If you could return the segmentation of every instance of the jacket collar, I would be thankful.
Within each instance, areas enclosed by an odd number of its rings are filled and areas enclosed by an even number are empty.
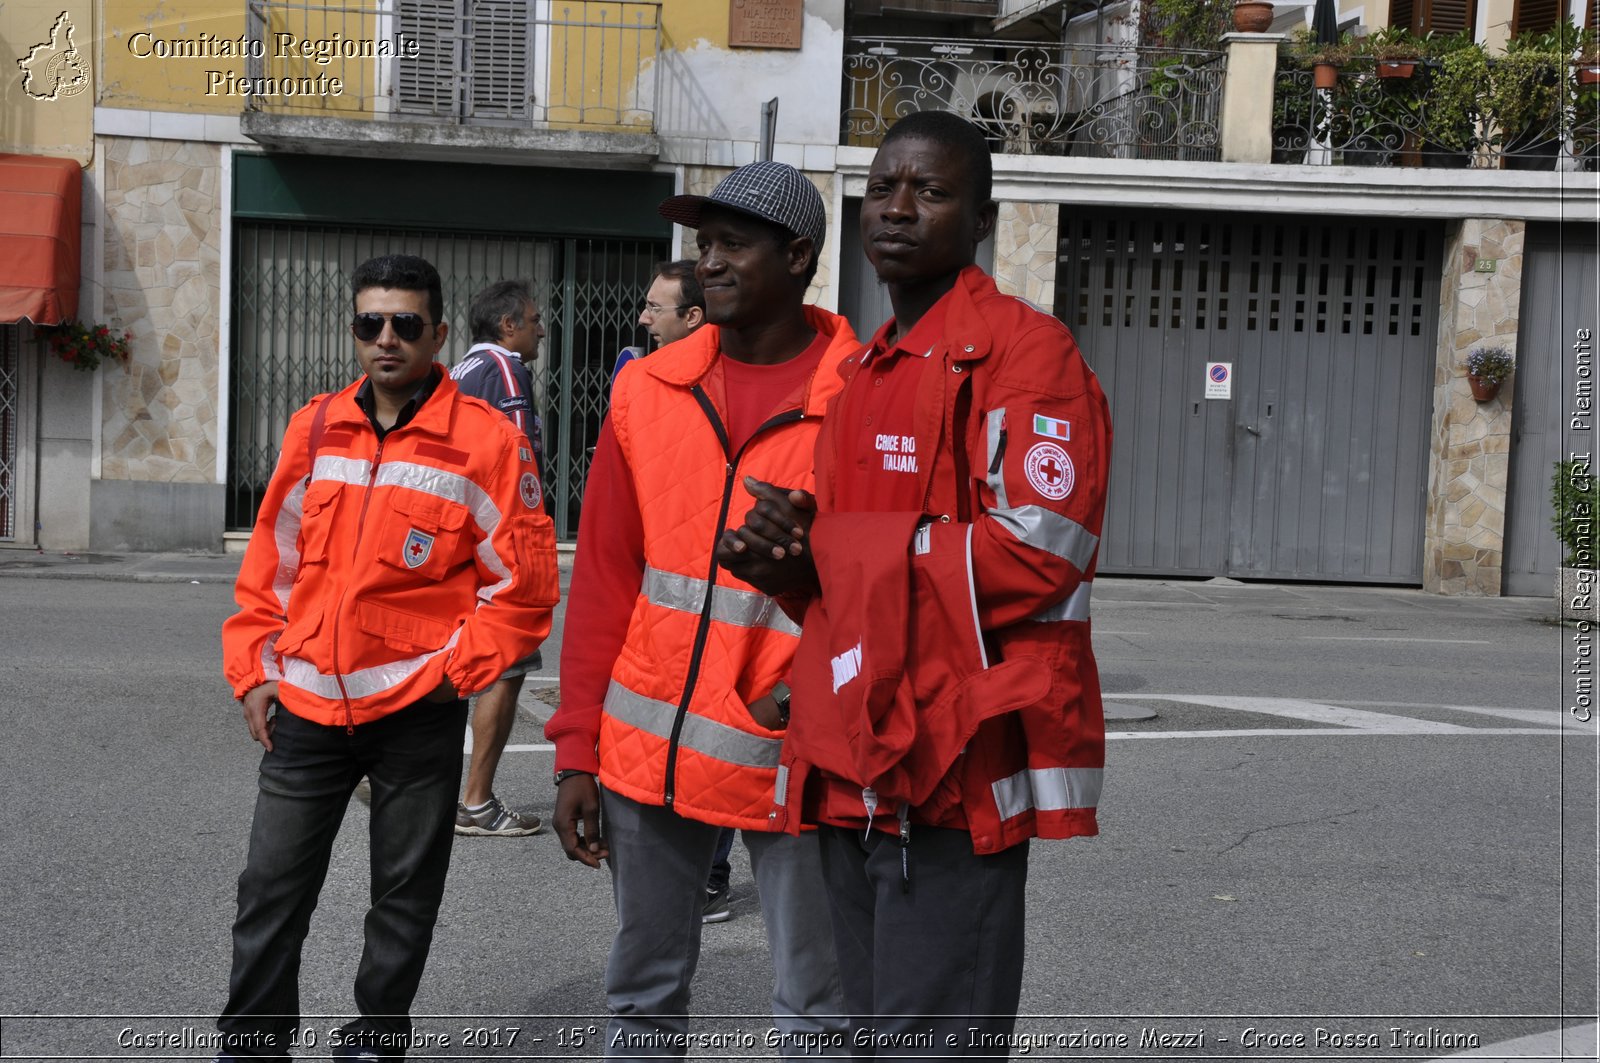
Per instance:
[[[442,365],[436,362],[430,367],[433,375],[433,392],[402,428],[407,431],[415,430],[442,437],[448,435],[459,390]],[[326,420],[327,424],[353,424],[370,428],[370,421],[355,397],[366,379],[363,375],[336,394],[331,402]]]
[[[949,356],[952,361],[968,362],[987,358],[993,347],[993,333],[985,316],[979,309],[978,302],[1000,294],[992,277],[975,264],[962,270],[947,297],[952,302],[947,311],[944,334],[949,343]]]
[[[670,385],[687,388],[702,383],[720,355],[720,326],[705,325],[684,338],[662,347],[639,363],[645,372]],[[860,351],[860,344],[845,318],[808,303],[803,308],[808,325],[831,341],[811,384],[807,387],[803,410],[808,415],[821,415],[829,399],[840,387],[836,367],[846,356]]]

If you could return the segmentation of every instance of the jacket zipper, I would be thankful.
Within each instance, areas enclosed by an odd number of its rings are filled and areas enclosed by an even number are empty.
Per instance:
[[[673,807],[676,790],[676,770],[682,729],[697,682],[705,645],[709,634],[716,575],[719,569],[713,542],[705,595],[700,613],[683,692],[676,711],[668,745],[663,797],[665,808]],[[714,535],[719,535],[726,524],[739,460],[751,444],[764,432],[776,427],[805,420],[804,410],[797,409],[776,415],[757,427],[737,453],[730,455],[726,430],[709,397],[698,384],[691,391],[721,443],[726,458],[724,486]]]
[[[344,680],[339,651],[339,634],[344,607],[349,591],[348,583],[334,616],[333,645],[333,661],[336,682],[339,688],[347,719],[347,736],[355,733],[352,704]],[[352,558],[359,556],[359,547],[378,470],[387,438],[387,434],[380,440],[372,462],[359,516]]]

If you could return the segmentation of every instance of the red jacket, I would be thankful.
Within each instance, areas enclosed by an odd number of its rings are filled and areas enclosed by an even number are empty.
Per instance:
[[[778,823],[794,831],[803,819],[849,825],[904,812],[911,822],[970,830],[976,853],[998,852],[1028,838],[1094,834],[1104,759],[1104,723],[1088,618],[1088,602],[1105,502],[1111,434],[1107,400],[1063,324],[998,291],[989,276],[972,266],[947,294],[945,332],[919,385],[916,453],[934,455],[918,470],[927,502],[922,513],[840,513],[831,508],[835,487],[858,467],[841,445],[848,427],[830,415],[817,445],[817,517],[811,540],[823,593],[809,604],[792,678],[793,708],[776,808]],[[843,366],[846,391],[855,386],[856,359]]]
[[[447,677],[463,697],[488,688],[510,664],[535,650],[550,631],[552,610],[559,597],[553,526],[544,512],[531,447],[503,415],[466,395],[437,367],[435,389],[409,422],[390,431],[382,441],[355,400],[359,380],[328,400],[314,470],[310,465],[311,429],[321,396],[292,416],[234,591],[241,610],[223,624],[224,672],[237,697],[268,680],[279,680],[279,699],[288,710],[321,724],[351,726],[372,721],[415,702]]]

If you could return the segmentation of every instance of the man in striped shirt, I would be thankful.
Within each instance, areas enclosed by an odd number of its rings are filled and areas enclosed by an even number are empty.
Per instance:
[[[462,393],[481,399],[505,414],[527,437],[542,481],[544,475],[541,424],[533,410],[531,376],[524,363],[536,358],[539,342],[546,334],[537,304],[526,282],[503,279],[475,295],[468,312],[474,346],[450,373]],[[512,837],[536,834],[541,828],[540,818],[505,806],[493,792],[494,776],[514,721],[517,701],[526,673],[543,667],[538,651],[514,664],[498,681],[476,699],[472,714],[473,749],[463,796],[456,813],[455,833],[465,835]]]

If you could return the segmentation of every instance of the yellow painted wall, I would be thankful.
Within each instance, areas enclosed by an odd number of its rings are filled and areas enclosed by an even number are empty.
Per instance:
[[[729,38],[729,13],[731,0],[667,0],[662,9],[663,47],[681,51],[695,46],[702,41],[716,48],[727,49]]]
[[[218,93],[207,96],[209,70],[242,77],[246,72],[244,59],[213,55],[200,57],[163,57],[155,53],[157,41],[198,43],[203,47],[211,37],[236,42],[245,32],[245,4],[240,0],[102,0],[104,27],[100,101],[103,106],[135,108],[191,113],[238,114],[244,108],[241,98]]]
[[[93,158],[93,110],[96,90],[94,65],[97,48],[93,0],[9,0],[0,6],[0,100],[0,152],[68,157],[86,166]],[[58,19],[65,12],[66,22],[57,28]]]

